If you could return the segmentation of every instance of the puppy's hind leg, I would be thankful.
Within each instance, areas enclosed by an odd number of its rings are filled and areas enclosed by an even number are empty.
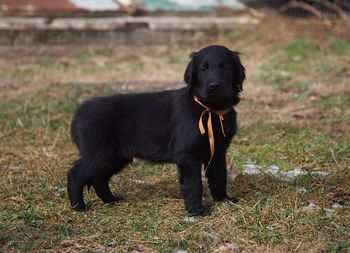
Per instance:
[[[98,197],[105,203],[112,203],[120,201],[124,198],[114,195],[111,191],[108,183],[111,177],[119,172],[127,165],[132,161],[131,159],[121,158],[119,159],[114,159],[113,163],[111,164],[105,165],[97,169],[95,174],[92,179],[92,184]]]
[[[85,211],[86,207],[83,198],[83,190],[84,186],[90,184],[89,176],[87,171],[85,169],[81,160],[79,160],[75,162],[74,166],[70,169],[68,173],[67,188],[68,194],[72,208],[77,211]]]

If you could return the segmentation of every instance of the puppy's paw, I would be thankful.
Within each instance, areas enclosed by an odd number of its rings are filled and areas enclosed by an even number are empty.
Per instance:
[[[220,202],[235,203],[236,203],[240,200],[238,198],[225,196],[226,197],[218,197],[214,198],[215,201]]]
[[[123,201],[125,199],[121,196],[117,195],[110,195],[112,196],[108,196],[108,198],[103,199],[103,201],[104,203],[113,204],[117,202]]]
[[[203,217],[209,215],[210,213],[209,209],[205,208],[201,208],[201,209],[191,211],[190,213],[189,211],[190,217]]]
[[[84,212],[88,210],[88,209],[85,204],[78,204],[74,206],[72,206],[72,208],[73,210],[79,212]]]

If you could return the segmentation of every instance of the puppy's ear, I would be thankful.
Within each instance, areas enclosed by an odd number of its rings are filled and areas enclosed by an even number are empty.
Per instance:
[[[245,68],[241,63],[239,56],[240,53],[236,51],[232,51],[232,53],[234,61],[235,66],[234,71],[234,85],[236,85],[239,89],[239,91],[243,91],[243,82],[245,79],[246,78],[245,73]]]
[[[184,75],[184,80],[188,86],[188,89],[191,90],[193,85],[195,76],[194,69],[194,59],[193,59],[196,53],[194,52],[193,51],[190,55],[191,60],[190,61],[187,66]]]

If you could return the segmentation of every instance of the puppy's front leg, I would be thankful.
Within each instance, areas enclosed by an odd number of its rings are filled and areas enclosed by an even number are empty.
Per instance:
[[[204,216],[209,214],[208,210],[203,207],[202,201],[202,197],[203,189],[201,175],[201,166],[200,161],[196,161],[196,160],[190,157],[184,157],[181,161],[177,163],[180,175],[180,181],[183,195],[184,195],[185,208],[191,215],[196,216]]]
[[[238,202],[238,199],[234,198],[235,197],[229,198],[226,191],[227,178],[226,161],[226,154],[223,152],[219,152],[214,155],[214,156],[206,171],[206,176],[208,179],[209,188],[213,198],[216,201],[230,201],[234,203]]]

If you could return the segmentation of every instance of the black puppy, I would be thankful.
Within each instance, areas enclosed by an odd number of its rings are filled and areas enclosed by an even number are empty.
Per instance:
[[[180,89],[155,93],[125,94],[94,98],[83,103],[77,110],[73,118],[71,128],[72,139],[79,149],[80,157],[68,173],[68,193],[72,208],[81,211],[86,209],[83,197],[83,186],[93,186],[98,196],[106,203],[112,203],[121,199],[111,193],[108,182],[111,177],[132,162],[133,156],[153,162],[176,163],[179,171],[181,184],[186,210],[193,215],[205,216],[209,212],[202,206],[202,191],[201,166],[204,165],[206,175],[212,195],[215,201],[236,200],[228,198],[226,191],[227,174],[226,169],[226,151],[232,138],[236,132],[236,113],[233,108],[239,101],[239,94],[242,90],[242,85],[245,78],[245,70],[240,61],[238,52],[232,51],[223,46],[213,45],[191,54],[191,58],[184,75],[184,79],[188,86]]]

